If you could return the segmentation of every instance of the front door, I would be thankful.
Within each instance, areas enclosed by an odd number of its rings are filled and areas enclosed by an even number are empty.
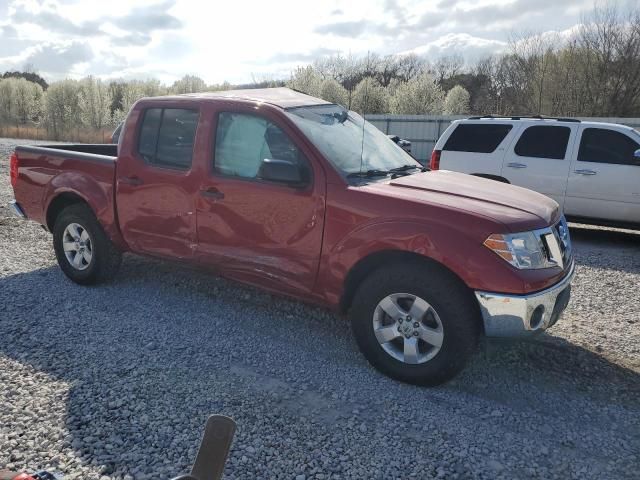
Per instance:
[[[325,204],[325,184],[323,170],[312,161],[311,154],[289,126],[272,112],[261,112],[236,106],[217,113],[214,121],[215,129],[211,173],[203,180],[197,206],[198,256],[204,260],[218,265],[229,275],[245,281],[271,285],[272,289],[283,289],[290,292],[308,292],[313,288],[318,268],[322,244]],[[260,179],[259,170],[264,159],[282,160],[298,164],[304,183],[293,186]]]
[[[640,148],[639,137],[632,130],[628,133],[606,128],[583,127],[579,149],[569,176],[565,213],[569,216],[582,217],[620,222],[640,223],[640,163],[633,153]]]
[[[198,110],[179,108],[150,108],[132,113],[140,116],[136,141],[132,131],[127,145],[134,145],[121,152],[117,165],[117,207],[120,227],[124,237],[131,249],[137,252],[177,258],[190,258],[195,250],[195,211],[194,200],[199,185],[192,168],[196,132],[199,116]]]
[[[525,127],[517,142],[508,152],[503,163],[502,174],[510,183],[530,189],[551,197],[562,206],[563,205],[570,162],[572,147],[575,138],[576,126],[531,125]]]

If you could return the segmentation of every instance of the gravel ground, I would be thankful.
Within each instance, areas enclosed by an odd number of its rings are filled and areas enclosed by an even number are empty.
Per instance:
[[[50,236],[37,225],[11,218],[5,206],[12,196],[7,177],[9,152],[16,141],[0,140],[0,468],[62,471],[66,478],[99,479],[164,479],[189,470],[206,417],[213,412],[230,415],[239,425],[225,478],[318,478],[441,478],[638,479],[640,464],[640,234],[591,228],[573,228],[577,266],[572,302],[562,321],[547,334],[526,342],[485,342],[467,369],[456,380],[440,388],[424,389],[397,383],[375,372],[358,352],[347,322],[322,310],[278,298],[181,266],[127,255],[116,282],[97,288],[83,288],[68,281],[55,264]]]

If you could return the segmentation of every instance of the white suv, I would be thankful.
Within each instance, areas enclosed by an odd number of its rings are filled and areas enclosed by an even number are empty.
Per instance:
[[[558,118],[524,117],[502,117],[486,116],[454,121],[437,141],[430,162],[431,169],[454,170],[513,184],[531,189],[551,197],[562,206],[568,219],[579,222],[635,228],[640,228],[640,132],[623,125]]]

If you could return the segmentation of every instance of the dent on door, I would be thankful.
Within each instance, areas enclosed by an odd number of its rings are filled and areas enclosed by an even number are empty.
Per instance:
[[[215,202],[201,201],[198,205],[198,228],[199,248],[202,254],[229,271],[244,275],[255,275],[269,278],[297,290],[310,288],[317,269],[321,246],[324,202],[321,198],[285,187],[274,187],[251,182],[231,181],[229,185],[217,187],[224,195],[224,200]]]

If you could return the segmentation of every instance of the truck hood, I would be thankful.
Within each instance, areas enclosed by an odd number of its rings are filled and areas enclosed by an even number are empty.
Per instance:
[[[390,181],[374,184],[378,194],[408,198],[416,202],[437,205],[462,210],[501,222],[512,232],[522,231],[546,227],[556,222],[560,216],[558,203],[548,197],[527,189],[496,181],[451,171],[439,170],[400,177]]]

